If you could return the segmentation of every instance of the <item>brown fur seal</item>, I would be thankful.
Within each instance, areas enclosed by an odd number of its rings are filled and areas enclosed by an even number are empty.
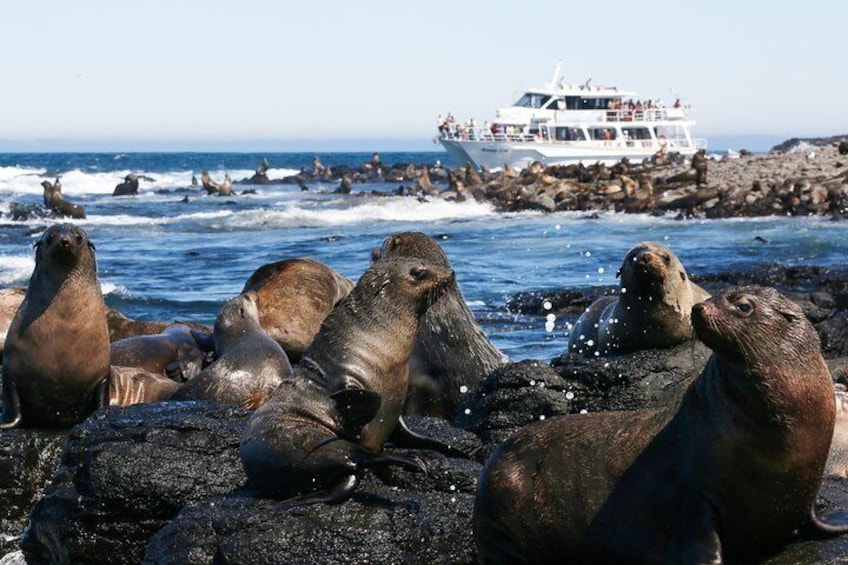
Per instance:
[[[408,414],[451,418],[455,416],[464,394],[472,392],[483,378],[505,362],[506,358],[488,339],[464,301],[459,285],[453,280],[419,320],[418,331],[410,364],[410,387],[404,412]],[[372,259],[399,257],[409,257],[422,259],[445,268],[451,268],[447,256],[437,241],[422,232],[404,232],[389,236],[384,242],[382,248],[372,253]]]
[[[75,219],[86,219],[86,214],[84,209],[80,204],[75,204],[65,201],[62,192],[54,191],[53,196],[53,206],[51,208],[56,216],[61,218],[68,217]]]
[[[36,244],[35,266],[24,300],[14,318],[7,334],[3,359],[3,415],[2,428],[13,427],[22,422],[27,426],[68,427],[80,422],[99,404],[103,404],[105,391],[98,398],[95,393],[110,375],[109,336],[102,293],[97,279],[94,247],[83,228],[70,224],[56,224],[49,227]]]
[[[568,351],[587,355],[605,355],[645,349],[669,347],[694,338],[690,315],[693,305],[709,298],[709,293],[690,281],[685,269],[671,250],[657,243],[643,242],[629,251],[625,257],[618,274],[620,278],[620,291],[617,297],[610,296],[599,299],[582,314],[570,332]]]
[[[169,399],[180,386],[180,384],[163,375],[154,373],[137,367],[112,366],[109,382],[109,406],[128,406],[134,404],[165,400]]]
[[[218,185],[217,196],[233,196],[232,183],[230,175],[227,173],[224,178],[224,181]]]
[[[8,288],[0,290],[0,355],[2,355],[8,330],[14,317],[25,297],[26,293],[26,288]]]
[[[43,188],[43,199],[44,207],[49,210],[53,209],[54,203],[54,194],[57,192],[56,185],[46,180],[41,183],[41,185]],[[61,191],[61,185],[59,184],[57,178],[58,191]]]
[[[556,417],[525,427],[500,446],[484,467],[478,486],[473,522],[480,562],[661,563],[714,563],[758,557],[786,540],[804,523],[825,535],[847,531],[844,525],[824,524],[812,512],[828,452],[834,421],[833,384],[821,354],[818,335],[799,307],[773,289],[738,286],[694,307],[692,317],[697,336],[714,351],[702,373],[690,386],[676,411],[613,412]]]
[[[351,496],[363,467],[382,464],[398,464],[423,469],[423,464],[419,459],[386,456],[379,453],[387,439],[410,446],[438,449],[452,454],[458,451],[408,431],[400,416],[406,395],[409,361],[420,316],[453,279],[452,270],[419,260],[400,258],[377,261],[367,269],[351,292],[330,314],[291,378],[284,380],[268,402],[251,416],[241,438],[240,455],[251,486],[270,496],[292,499],[286,503],[292,505],[324,501],[340,502]]]
[[[137,195],[139,190],[139,178],[137,175],[130,173],[124,178],[124,182],[117,184],[114,190],[112,196],[118,196]]]
[[[171,400],[207,400],[236,405],[252,410],[263,404],[270,394],[279,384],[281,380],[291,374],[291,366],[285,352],[260,326],[255,293],[249,292],[235,297],[226,303],[216,318],[213,337],[217,359],[197,376],[187,382],[172,396]]]
[[[297,363],[314,338],[324,320],[336,304],[350,292],[355,284],[321,262],[308,258],[294,258],[264,265],[255,271],[245,283],[242,293],[252,291],[256,292],[260,324],[270,337],[282,346],[292,363]]]
[[[112,365],[139,368],[155,374],[166,375],[180,381],[190,380],[198,374],[203,368],[206,357],[206,350],[201,348],[196,337],[196,329],[186,324],[175,323],[168,326],[159,334],[126,338],[110,343],[110,360]]]

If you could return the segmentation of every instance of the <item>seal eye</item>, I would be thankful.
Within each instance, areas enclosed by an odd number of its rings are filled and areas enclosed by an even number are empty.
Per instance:
[[[77,243],[81,245],[83,243],[83,239],[82,235],[78,234],[77,233],[76,239]]]
[[[753,310],[753,306],[747,301],[741,301],[736,304],[737,310],[741,313],[746,316],[750,314]]]
[[[412,278],[418,281],[426,279],[428,275],[428,269],[421,267],[413,267],[409,272]]]

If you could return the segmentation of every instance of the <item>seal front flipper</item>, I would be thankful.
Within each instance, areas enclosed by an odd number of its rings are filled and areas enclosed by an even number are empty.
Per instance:
[[[339,504],[348,500],[352,495],[359,481],[358,477],[354,474],[350,474],[333,487],[327,490],[295,496],[289,499],[282,501],[278,504],[277,508],[281,510],[286,510],[297,507],[302,506],[321,503],[332,504]]]
[[[11,429],[16,427],[20,424],[22,419],[20,397],[14,380],[5,377],[4,374],[3,383],[2,414],[0,417],[0,429]]]
[[[844,510],[834,510],[826,513],[820,517],[816,515],[815,509],[811,509],[809,519],[802,528],[801,532],[804,537],[810,539],[824,539],[848,533],[848,511]]]
[[[453,457],[457,457],[467,459],[471,459],[471,455],[461,450],[445,444],[435,439],[426,437],[416,433],[408,428],[402,416],[398,420],[398,424],[391,436],[390,441],[397,447],[416,449],[429,449]]]
[[[380,395],[375,392],[357,388],[347,388],[339,391],[331,395],[331,399],[335,402],[336,410],[343,428],[347,430],[359,430],[374,418],[380,408],[382,401]]]

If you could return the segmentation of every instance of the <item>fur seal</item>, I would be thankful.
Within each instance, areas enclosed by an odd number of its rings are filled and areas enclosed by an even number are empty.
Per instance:
[[[418,331],[410,364],[410,386],[404,414],[452,418],[461,404],[463,393],[472,392],[483,378],[506,361],[506,357],[494,346],[480,327],[465,302],[458,284],[454,278],[419,320]],[[421,232],[403,232],[388,236],[380,249],[372,251],[372,260],[395,257],[408,257],[422,259],[445,268],[450,268],[448,257],[435,239]]]
[[[137,195],[139,188],[139,177],[131,172],[124,178],[124,182],[117,184],[114,190],[112,196],[118,196]]]
[[[207,400],[239,405],[251,411],[264,403],[283,378],[291,374],[292,368],[284,351],[260,326],[255,293],[249,292],[232,298],[225,304],[216,318],[213,335],[217,359],[197,375],[186,383],[172,396],[171,400]]]
[[[181,382],[192,379],[203,369],[207,350],[199,345],[195,327],[184,324],[177,323],[167,326],[161,333],[127,338],[110,343],[110,361],[113,366],[133,367],[160,375],[166,375]]]
[[[61,185],[57,179],[55,185],[49,181],[45,180],[40,184],[43,188],[43,199],[44,207],[49,210],[52,210],[54,203],[54,194],[61,191]]]
[[[179,389],[180,384],[161,374],[157,374],[138,367],[112,366],[109,382],[109,406],[128,406],[134,404],[167,400],[171,397],[174,392]]]
[[[109,337],[104,302],[97,277],[94,245],[81,227],[70,224],[54,224],[47,229],[36,244],[35,267],[24,299],[12,322],[7,335],[3,357],[3,415],[0,428],[14,427],[22,422],[28,426],[69,427],[80,422],[99,404],[104,404],[106,392],[101,388],[101,396],[95,395],[98,387],[105,384],[110,374]]]
[[[309,258],[293,258],[263,265],[252,274],[245,284],[242,293],[252,291],[256,293],[260,324],[270,337],[280,344],[292,363],[297,363],[318,332],[324,320],[338,302],[349,294],[354,285],[352,281],[340,275],[323,263]]]
[[[847,525],[825,523],[813,514],[813,505],[821,480],[834,423],[833,383],[820,351],[819,337],[798,306],[771,288],[737,286],[693,307],[692,320],[698,338],[713,350],[707,365],[686,392],[678,408],[666,411],[613,412],[555,417],[523,428],[497,449],[486,464],[479,480],[473,520],[475,537],[481,562],[670,563],[718,563],[759,557],[787,540],[804,523],[821,535],[844,533]]]
[[[588,355],[605,355],[645,349],[669,347],[694,338],[690,315],[693,305],[710,297],[709,293],[691,281],[676,255],[665,246],[652,242],[642,242],[626,254],[618,274],[620,278],[620,291],[617,297],[609,296],[598,299],[576,321],[570,333],[568,351]]]
[[[218,196],[234,196],[234,193],[232,189],[232,183],[230,175],[227,173],[224,178],[224,181],[218,185],[218,190],[216,194]]]
[[[201,173],[201,183],[203,187],[206,191],[208,195],[213,195],[218,193],[220,185],[212,179],[210,174],[205,169]]]
[[[396,258],[375,262],[363,274],[350,294],[333,310],[291,377],[284,380],[268,402],[252,414],[241,437],[240,454],[250,485],[266,495],[289,499],[287,505],[344,501],[353,493],[363,469],[372,465],[395,464],[426,470],[426,465],[419,458],[384,455],[379,452],[387,440],[413,447],[429,448],[455,454],[460,452],[436,441],[416,435],[407,429],[400,414],[407,393],[408,367],[420,316],[453,279],[453,270],[419,260]]]

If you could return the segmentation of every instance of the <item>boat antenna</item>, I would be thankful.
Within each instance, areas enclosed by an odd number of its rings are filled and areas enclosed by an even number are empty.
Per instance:
[[[555,89],[560,79],[560,75],[561,71],[562,61],[560,60],[555,67],[554,71],[549,84],[549,89],[551,90]]]

